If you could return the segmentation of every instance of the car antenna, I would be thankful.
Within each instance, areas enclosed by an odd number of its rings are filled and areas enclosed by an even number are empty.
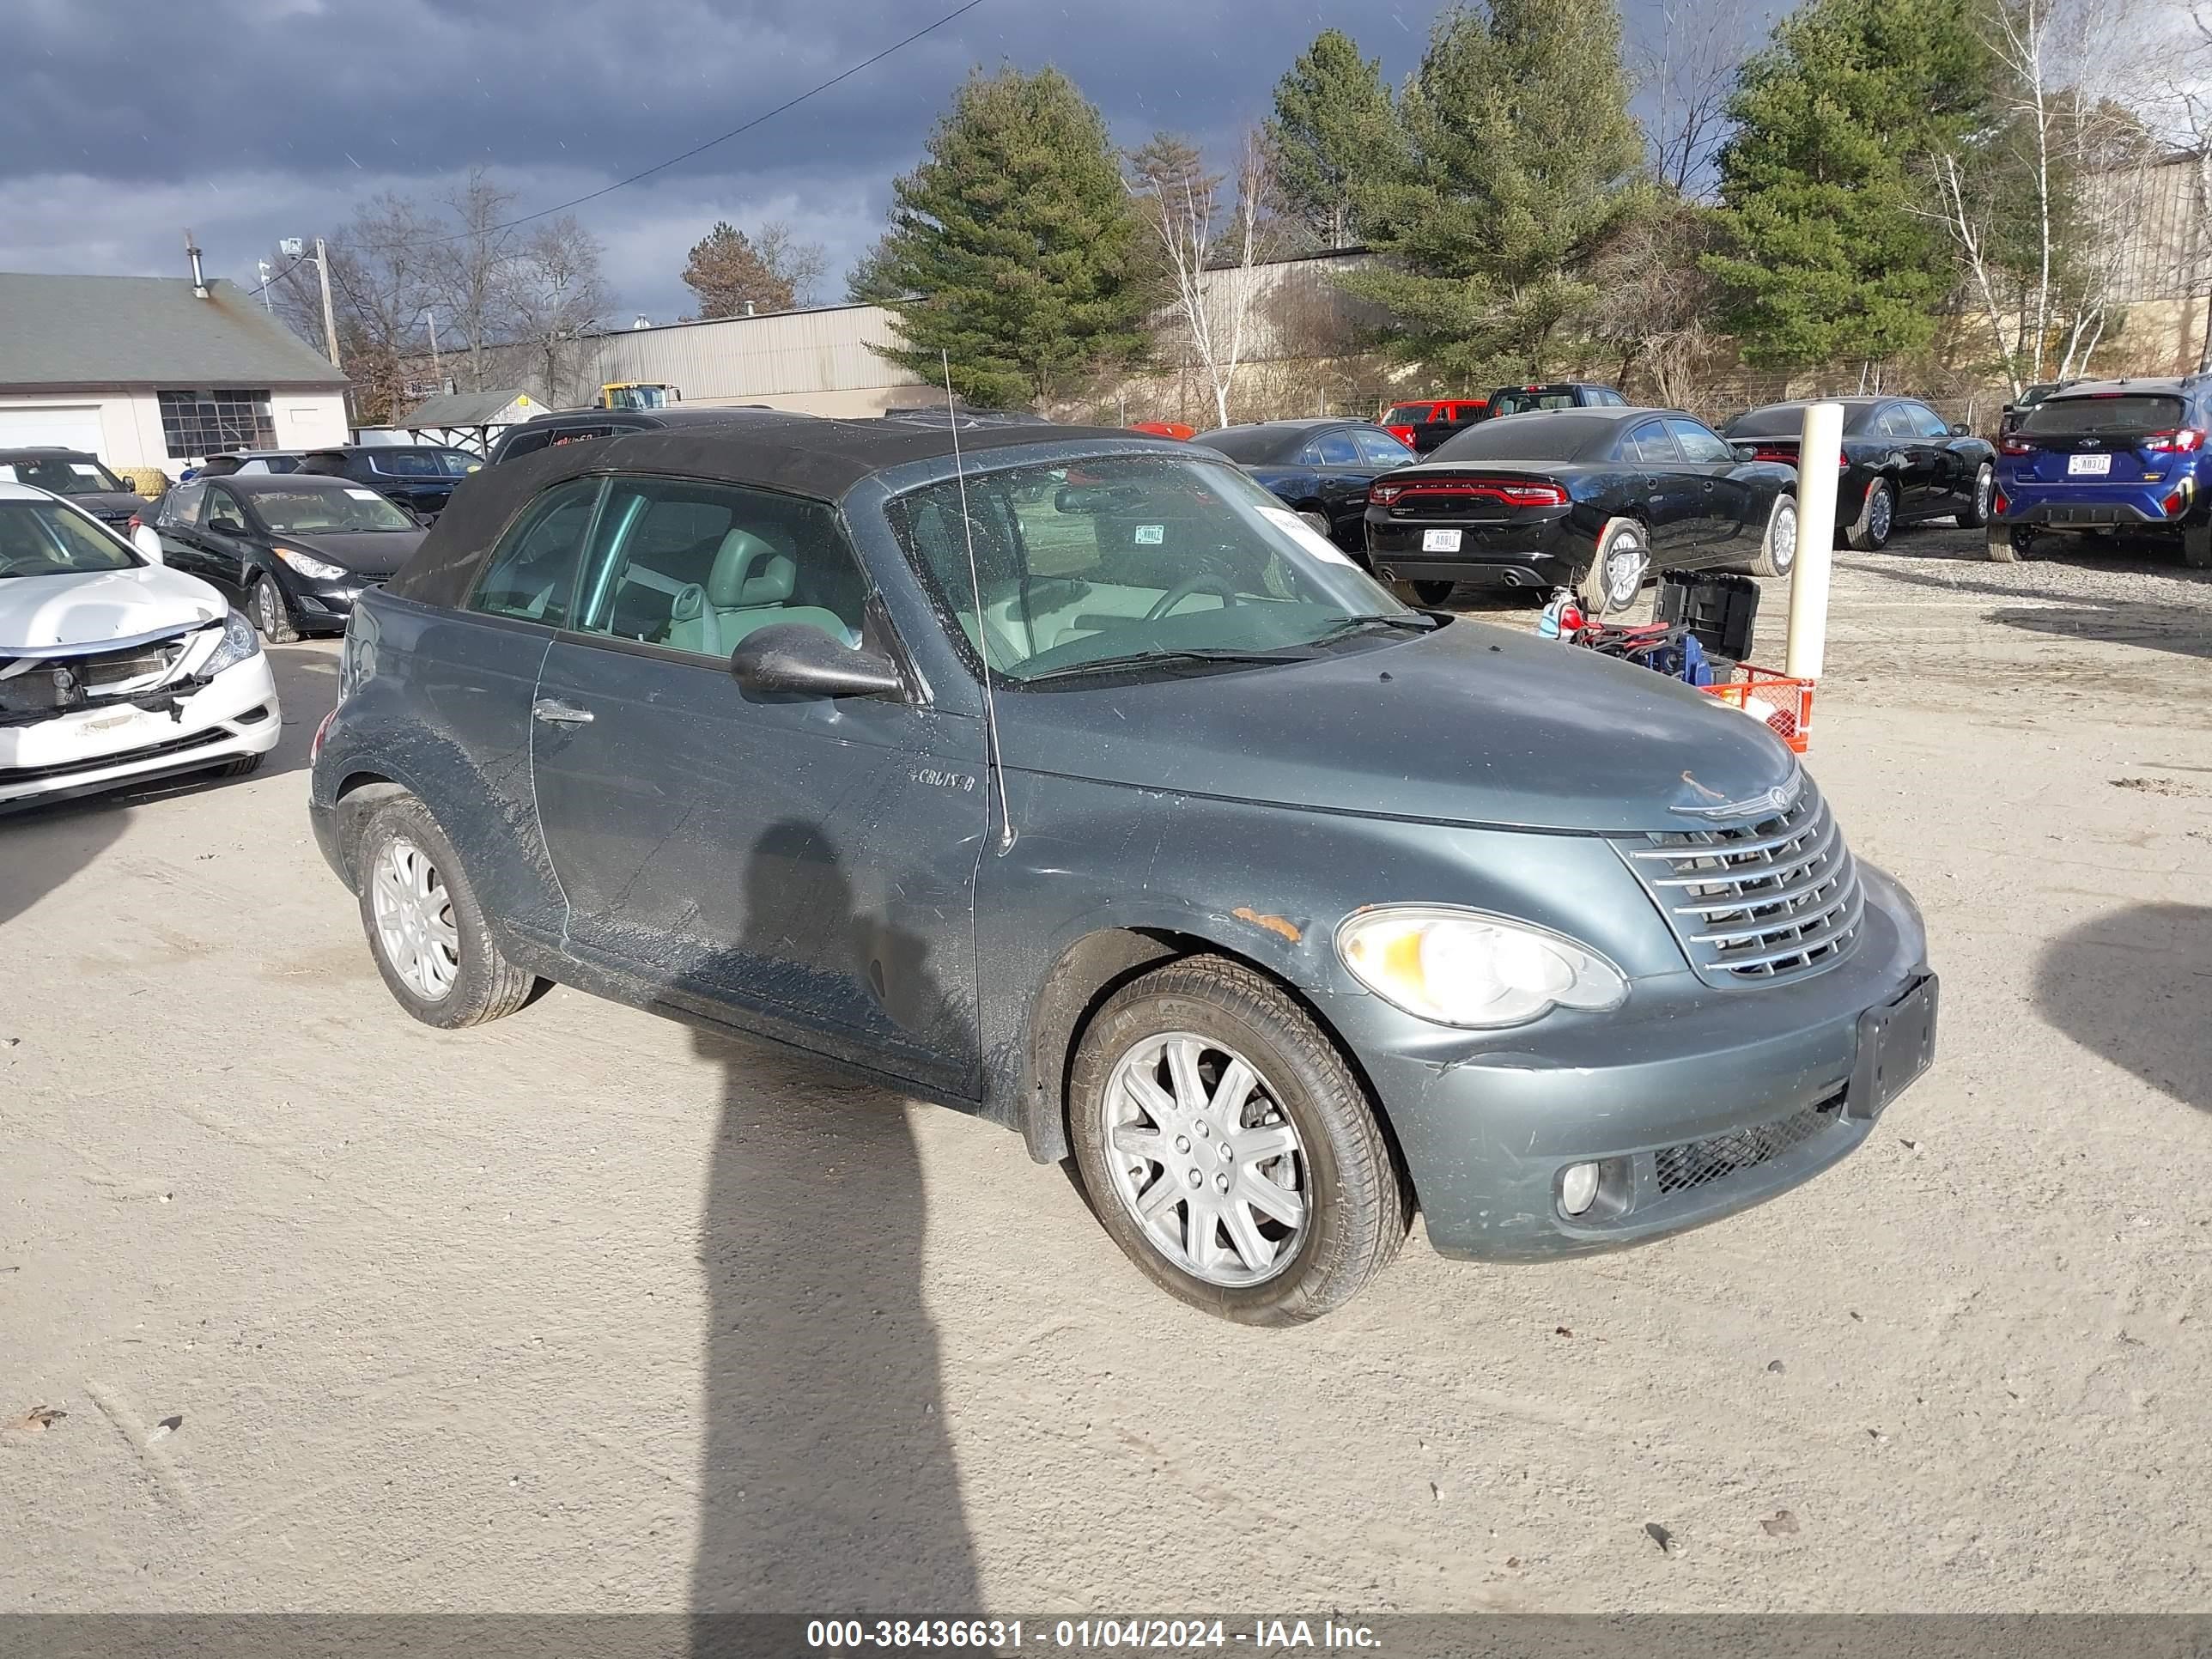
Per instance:
[[[988,659],[988,620],[983,605],[958,435],[960,421],[949,370],[949,352],[939,349],[947,399],[948,419],[975,617],[978,655],[982,664],[982,684],[986,720],[988,769],[994,783],[1000,808],[1001,830],[998,850],[1002,855],[1013,847],[1017,836],[1011,822],[1009,795],[996,714],[992,668]]]

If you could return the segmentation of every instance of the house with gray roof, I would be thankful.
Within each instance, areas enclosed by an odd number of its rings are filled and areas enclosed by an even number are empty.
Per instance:
[[[216,279],[199,289],[187,278],[0,274],[0,447],[50,445],[92,452],[113,468],[155,467],[173,475],[209,455],[241,448],[300,448],[342,444],[348,439],[344,375],[234,284]]]

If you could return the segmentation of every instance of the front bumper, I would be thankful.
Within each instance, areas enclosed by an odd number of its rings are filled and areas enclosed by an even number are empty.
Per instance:
[[[0,811],[105,790],[133,782],[202,770],[271,750],[279,739],[282,721],[271,672],[265,654],[258,653],[220,672],[198,691],[182,699],[177,714],[121,704],[82,708],[35,724],[0,727]]]
[[[1568,539],[1563,514],[1493,522],[1392,518],[1386,509],[1370,507],[1365,520],[1369,566],[1380,579],[1412,581],[1447,580],[1484,586],[1553,588],[1572,586],[1582,575],[1590,556]],[[1458,531],[1461,546],[1455,551],[1426,551],[1422,543],[1430,530]]]
[[[293,590],[294,613],[301,628],[310,630],[343,632],[362,592],[380,582],[352,579],[345,582],[325,586],[300,586]]]
[[[1861,863],[1867,906],[1863,937],[1838,966],[1786,985],[1716,990],[1684,974],[1637,982],[1626,1009],[1610,1015],[1554,1014],[1517,1031],[1480,1036],[1418,1021],[1371,996],[1333,996],[1326,1011],[1363,1065],[1405,1152],[1432,1246],[1446,1256],[1528,1261],[1618,1249],[1707,1223],[1779,1194],[1838,1161],[1863,1142],[1872,1127],[1868,1095],[1852,1087],[1863,1016],[1894,1003],[1926,976],[1924,931],[1909,897],[1882,872]],[[1558,1198],[1564,1170],[1583,1161],[1605,1166],[1597,1205],[1577,1218],[1563,1214]]]

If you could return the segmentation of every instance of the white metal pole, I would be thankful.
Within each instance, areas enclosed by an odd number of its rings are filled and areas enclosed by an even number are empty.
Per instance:
[[[1809,403],[1805,410],[1799,448],[1796,547],[1790,586],[1785,672],[1793,678],[1817,680],[1822,671],[1834,544],[1843,410],[1839,403]]]
[[[434,307],[424,308],[428,327],[430,346],[433,356],[434,379],[438,384],[440,391],[443,391],[443,376],[440,363]]]
[[[341,367],[339,351],[324,239],[318,237],[315,243],[328,356],[334,368]]]

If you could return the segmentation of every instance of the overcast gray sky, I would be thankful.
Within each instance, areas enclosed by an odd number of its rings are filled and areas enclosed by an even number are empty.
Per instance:
[[[252,284],[278,237],[329,232],[381,188],[431,194],[481,161],[532,210],[601,186],[727,130],[952,10],[956,0],[12,0],[7,51],[0,58],[0,270],[183,275],[182,232],[191,226],[213,271]],[[1395,82],[1415,65],[1437,7],[1428,0],[985,0],[969,14],[833,89],[700,157],[577,210],[604,244],[621,315],[672,319],[692,303],[679,275],[687,248],[720,217],[746,226],[778,216],[829,250],[825,299],[842,298],[843,269],[881,229],[892,177],[914,165],[933,119],[971,65],[1057,64],[1103,109],[1118,142],[1133,145],[1161,126],[1191,133],[1218,156],[1268,108],[1272,84],[1322,27],[1343,27]]]

